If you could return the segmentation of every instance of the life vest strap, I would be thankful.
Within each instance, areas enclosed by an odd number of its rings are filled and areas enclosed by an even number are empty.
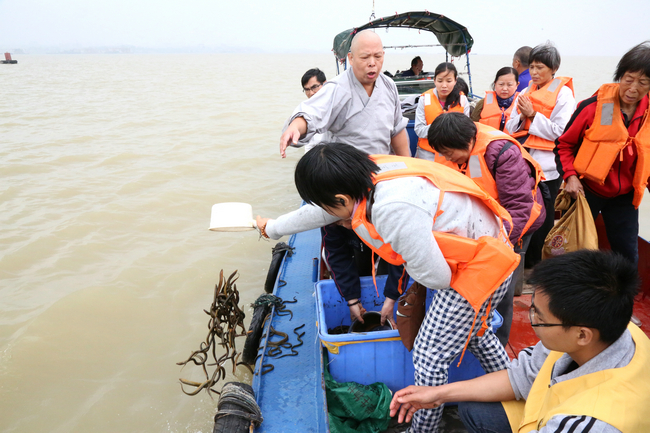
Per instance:
[[[441,210],[441,206],[444,196],[445,191],[443,190],[439,190],[440,192],[436,212],[433,218],[433,223],[434,225],[438,217],[444,213],[444,212],[445,211]]]

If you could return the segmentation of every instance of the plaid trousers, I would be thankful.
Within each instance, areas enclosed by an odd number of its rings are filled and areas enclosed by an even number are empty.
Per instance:
[[[453,289],[447,288],[436,292],[416,338],[413,351],[413,360],[415,368],[415,386],[437,386],[447,383],[449,366],[462,351],[470,331],[476,312],[467,301]],[[504,369],[509,361],[505,350],[491,329],[486,330],[482,337],[476,336],[481,327],[480,318],[484,314],[490,301],[489,298],[481,307],[467,349],[473,353],[487,373]],[[433,409],[421,409],[415,413],[409,432],[418,433],[426,433],[437,432],[444,406]],[[497,289],[493,294],[490,314],[488,319],[491,323],[494,310],[506,293],[512,277],[511,274]]]

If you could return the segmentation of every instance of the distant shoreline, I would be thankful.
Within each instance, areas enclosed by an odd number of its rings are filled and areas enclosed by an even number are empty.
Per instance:
[[[110,55],[121,54],[311,54],[331,54],[331,51],[315,50],[308,51],[302,50],[290,50],[274,51],[251,47],[238,47],[224,46],[212,47],[200,46],[178,47],[142,47],[126,45],[118,46],[74,47],[46,47],[42,46],[18,48],[0,48],[0,52],[10,52],[13,56],[32,55],[53,55],[60,54],[69,55],[102,54]],[[408,50],[397,50],[388,49],[385,51],[391,55],[399,55],[411,56],[414,51]],[[471,52],[469,56],[511,56],[511,53],[500,54]],[[565,57],[616,57],[607,55],[595,55],[591,56],[579,55],[569,55]],[[430,54],[437,54],[435,51]]]

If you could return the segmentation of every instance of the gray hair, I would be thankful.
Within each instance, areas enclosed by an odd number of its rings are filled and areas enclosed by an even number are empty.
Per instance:
[[[549,40],[546,43],[538,45],[531,50],[529,57],[529,64],[533,62],[537,62],[542,63],[548,67],[555,72],[559,69],[561,62],[561,57],[558,50],[555,47]]]

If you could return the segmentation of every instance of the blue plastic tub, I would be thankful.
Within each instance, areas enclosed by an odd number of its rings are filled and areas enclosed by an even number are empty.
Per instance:
[[[377,382],[383,382],[394,392],[414,383],[414,368],[411,354],[402,343],[397,330],[349,334],[331,334],[327,331],[342,325],[351,326],[349,309],[337,289],[332,280],[324,280],[316,283],[317,313],[319,336],[324,347],[328,350],[329,370],[335,380],[342,382],[352,381],[367,385]],[[378,297],[371,277],[361,277],[361,302],[367,311],[380,311],[384,301],[383,288],[387,277],[377,277]],[[479,362],[468,350],[460,367],[457,367],[458,359],[453,362],[449,372],[449,382],[469,379],[485,374]],[[495,330],[501,326],[502,318],[495,310],[492,325]],[[435,293],[429,290],[427,297],[427,309]]]

